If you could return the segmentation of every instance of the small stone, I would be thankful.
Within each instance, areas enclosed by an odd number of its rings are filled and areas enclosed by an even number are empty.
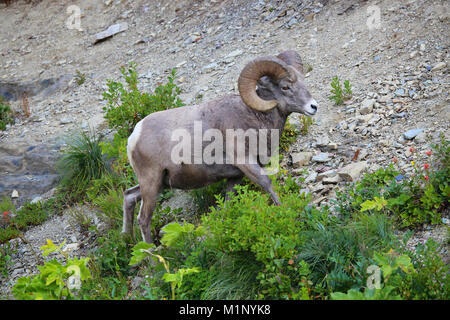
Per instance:
[[[316,182],[319,182],[325,179],[327,179],[335,177],[337,175],[337,171],[335,170],[329,170],[324,172],[323,172],[317,175]]]
[[[445,62],[442,62],[438,63],[434,66],[433,66],[431,70],[432,72],[435,71],[445,68],[447,64]]]
[[[42,200],[44,199],[40,196],[36,196],[38,197],[33,198],[31,202],[33,204],[40,202],[44,201]]]
[[[218,67],[218,64],[215,62],[212,63],[202,68],[203,71],[208,72],[212,71],[213,70]]]
[[[79,249],[78,248],[78,243],[70,243],[72,244],[67,244],[63,250],[61,251],[65,252],[69,252],[75,250]]]
[[[313,153],[311,152],[300,152],[296,153],[291,153],[292,161],[294,168],[298,168],[308,164],[310,161],[313,155]]]
[[[103,40],[111,37],[116,34],[127,30],[128,29],[128,25],[125,21],[124,23],[115,24],[110,26],[106,30],[96,34],[95,37],[94,44],[95,44]]]
[[[359,109],[359,113],[362,115],[366,115],[372,112],[375,103],[375,99],[366,99],[361,103],[361,107]]]
[[[410,130],[409,130],[404,133],[403,132],[403,137],[408,140],[411,140],[415,138],[419,133],[423,132],[423,129],[412,129]]]
[[[236,50],[235,50],[229,53],[226,57],[227,58],[233,58],[242,54],[243,52],[242,50],[238,49]]]
[[[395,91],[395,95],[400,96],[405,96],[406,94],[405,89],[401,88],[400,88]]]
[[[17,190],[13,190],[12,195],[11,193],[11,198],[19,198],[19,194]]]
[[[185,60],[183,61],[182,61],[175,66],[177,68],[179,68],[186,64],[188,62]]]
[[[417,143],[424,143],[426,138],[426,136],[425,132],[421,132],[414,138],[414,142]]]
[[[410,57],[411,59],[416,57],[418,53],[418,51],[414,51],[410,53]]]
[[[332,159],[330,158],[328,153],[320,153],[312,157],[312,161],[317,162],[324,163],[322,162],[327,162]]]
[[[60,124],[68,124],[72,122],[72,119],[68,117],[65,117],[60,120]]]
[[[304,182],[306,184],[313,182],[315,182],[318,175],[318,173],[314,171],[310,173],[306,178]]]
[[[322,182],[324,185],[329,184],[337,184],[340,180],[340,176],[338,175],[333,176],[335,177],[328,177],[323,179]]]
[[[348,165],[338,170],[338,174],[340,178],[346,181],[352,182],[359,178],[362,172],[366,170],[368,166],[366,161],[360,161],[362,162],[357,162],[351,163]]]
[[[324,135],[316,139],[316,147],[321,148],[327,147],[330,142],[331,142],[328,136]]]

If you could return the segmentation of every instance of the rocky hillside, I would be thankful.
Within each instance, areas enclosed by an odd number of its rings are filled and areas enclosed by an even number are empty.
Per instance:
[[[57,179],[54,163],[67,135],[77,129],[86,130],[90,127],[106,131],[102,95],[108,79],[120,79],[119,67],[133,61],[137,63],[142,89],[149,90],[166,79],[173,67],[177,70],[177,85],[183,89],[181,97],[186,104],[193,104],[236,91],[237,78],[244,65],[256,56],[275,55],[290,48],[299,52],[310,71],[306,75],[306,83],[319,105],[319,111],[307,135],[302,136],[291,146],[283,166],[294,174],[305,167],[308,172],[303,191],[312,193],[316,204],[328,204],[346,181],[357,180],[362,173],[390,164],[395,159],[402,170],[412,171],[411,161],[422,162],[431,142],[438,142],[440,132],[450,139],[449,27],[449,10],[447,0],[368,1],[322,0],[289,1],[285,0],[137,1],[113,0],[97,1],[79,0],[75,4],[80,10],[79,28],[67,4],[44,0],[39,1],[14,1],[8,6],[0,3],[0,94],[7,98],[18,115],[15,123],[0,133],[0,196],[10,196],[19,204],[50,195]],[[55,243],[67,239],[76,244],[86,241],[64,214],[30,230],[24,236],[29,245],[22,244],[10,269],[9,286],[19,277],[35,271],[37,262],[30,246],[36,251],[50,236]],[[338,107],[329,99],[332,79],[337,76],[352,83],[353,98]],[[444,241],[445,229],[439,227],[419,231],[413,240],[417,243],[429,237]],[[188,212],[191,201],[187,193],[177,192],[172,204],[182,206]],[[95,35],[116,24],[121,24],[121,32],[100,41]],[[298,115],[292,115],[289,122],[300,127]],[[85,74],[85,81],[79,85],[80,74]]]

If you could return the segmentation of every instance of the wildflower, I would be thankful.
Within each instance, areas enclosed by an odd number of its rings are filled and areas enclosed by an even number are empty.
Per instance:
[[[7,217],[8,213],[8,211],[4,211],[3,214],[4,217]]]
[[[395,163],[399,162],[397,161],[399,160],[395,157],[391,160]]]
[[[429,164],[425,163],[427,164],[424,164],[424,169],[427,170],[429,169]]]
[[[425,175],[427,176],[424,176],[424,179],[427,181],[429,181],[429,176]]]
[[[411,164],[414,166],[415,165],[415,161],[411,161]]]
[[[432,152],[431,150],[430,150],[426,152],[426,155],[431,156]]]
[[[293,265],[294,263],[293,259],[290,259],[288,263],[289,265]]]
[[[410,147],[409,151],[412,153],[416,150],[412,147]]]

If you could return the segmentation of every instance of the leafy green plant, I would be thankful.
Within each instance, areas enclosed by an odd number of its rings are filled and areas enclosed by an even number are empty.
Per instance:
[[[280,145],[279,147],[281,152],[286,151],[288,151],[289,147],[292,143],[296,141],[296,138],[300,132],[295,128],[288,122],[286,122],[283,132],[281,135],[280,140]]]
[[[310,279],[315,283],[314,294],[319,297],[327,296],[330,292],[345,291],[355,287],[363,286],[365,279],[365,271],[370,264],[374,250],[381,250],[390,245],[393,240],[392,227],[387,217],[382,215],[364,216],[358,221],[348,222],[339,220],[332,222],[327,226],[319,225],[314,229],[301,232],[300,236],[303,240],[301,245],[297,249],[296,259],[306,261],[311,271]]]
[[[75,78],[76,83],[80,86],[86,81],[86,74],[81,72],[78,70],[76,70],[76,74],[74,78]]]
[[[64,242],[57,247],[51,240],[47,240],[47,244],[40,248],[43,252],[43,256],[46,256],[53,252],[58,252],[64,256],[67,262],[64,265],[55,259],[49,261],[37,268],[41,271],[38,275],[27,277],[23,277],[18,279],[12,290],[15,298],[23,300],[44,300],[67,299],[76,299],[76,293],[80,288],[82,283],[92,277],[90,272],[87,266],[89,258],[78,259],[78,258],[71,259],[62,249]]]
[[[6,126],[9,124],[14,124],[15,122],[11,108],[8,103],[4,100],[2,96],[0,96],[0,129],[1,131],[6,130]]]
[[[349,81],[350,80],[345,80],[344,83],[344,88],[342,88],[342,86],[338,77],[337,76],[332,79],[331,85],[332,89],[329,91],[333,94],[329,97],[329,99],[334,101],[336,105],[340,105],[344,103],[346,101],[352,98],[352,94],[351,85]]]
[[[107,105],[104,107],[105,117],[110,128],[116,130],[113,141],[109,143],[101,143],[103,152],[108,158],[113,160],[113,169],[118,173],[127,177],[129,184],[137,181],[127,158],[127,140],[129,136],[138,122],[151,113],[169,109],[179,107],[184,105],[179,97],[181,90],[175,83],[176,70],[174,69],[168,77],[168,82],[157,86],[152,94],[141,92],[138,87],[138,77],[135,63],[130,63],[127,69],[123,65],[120,69],[126,84],[108,79],[107,84],[108,89],[103,94],[103,98]]]
[[[104,108],[105,112],[105,116],[111,129],[116,129],[119,135],[124,138],[129,136],[137,123],[149,114],[155,112],[182,106],[183,104],[178,96],[181,92],[174,82],[176,74],[176,70],[172,70],[171,74],[168,78],[167,84],[158,86],[155,90],[153,94],[145,93],[141,93],[138,88],[138,77],[135,63],[130,63],[128,68],[122,67],[120,70],[125,80],[126,85],[109,79],[107,82],[108,90],[103,93],[103,97],[107,104]]]
[[[301,134],[304,135],[304,136],[308,134],[309,129],[311,125],[315,123],[315,120],[312,118],[308,116],[304,115],[300,115],[299,118],[300,122],[302,126],[300,130]]]
[[[301,264],[293,263],[295,249],[299,242],[298,233],[304,224],[302,217],[305,212],[305,208],[308,203],[306,199],[299,198],[297,193],[291,193],[286,186],[276,184],[275,188],[282,197],[282,206],[268,205],[267,195],[253,190],[249,190],[249,186],[236,186],[237,194],[225,203],[224,199],[218,196],[218,208],[212,208],[210,213],[202,218],[203,225],[211,232],[211,237],[206,239],[216,250],[226,253],[238,253],[245,252],[254,255],[256,261],[263,264],[265,268],[258,273],[257,278],[261,287],[259,298],[287,298],[297,296],[305,284],[298,279],[303,275],[299,272]]]
[[[12,246],[9,242],[4,244],[2,242],[0,245],[0,274],[7,278],[8,274],[8,269],[7,271],[8,266],[12,264],[11,259],[12,252],[13,253],[17,251],[12,248]]]
[[[90,251],[89,257],[90,261],[89,267],[92,274],[92,279],[87,280],[83,285],[80,291],[80,298],[90,300],[96,299],[105,300],[121,300],[129,298],[129,278],[135,275],[136,271],[129,266],[129,262],[131,257],[130,250],[134,243],[130,237],[121,234],[121,230],[117,229],[108,229],[105,233],[98,237],[95,249]]]
[[[421,170],[413,161],[414,171],[409,177],[397,170],[391,165],[387,168],[382,168],[372,173],[368,173],[358,182],[351,185],[343,192],[337,192],[336,210],[343,216],[356,216],[362,214],[370,214],[378,212],[382,212],[393,217],[401,227],[412,227],[428,223],[436,224],[441,223],[442,213],[450,198],[450,187],[449,183],[450,169],[443,166],[436,170],[426,163]]]
[[[378,275],[379,287],[372,288],[364,287],[363,293],[361,288],[352,288],[347,293],[335,292],[331,293],[331,298],[337,300],[376,300],[380,299],[384,300],[393,299],[438,299],[447,300],[449,297],[450,279],[449,274],[449,266],[443,262],[439,254],[439,247],[434,240],[428,240],[425,245],[419,245],[416,249],[411,251],[401,246],[395,250],[391,248],[388,252],[384,253],[374,252],[373,260],[380,272]]]
[[[171,299],[176,300],[176,291],[179,289],[183,282],[184,277],[191,274],[200,272],[199,268],[196,267],[192,268],[180,268],[171,273],[169,262],[160,255],[153,253],[151,249],[153,249],[155,245],[143,242],[139,242],[133,249],[132,254],[132,258],[130,261],[130,265],[136,264],[148,257],[152,258],[163,265],[166,272],[162,277],[165,282],[170,283],[171,289]],[[195,232],[193,225],[181,226],[173,223],[172,226],[166,229],[166,236],[168,237],[161,239],[164,243],[173,245],[182,234],[185,233]]]
[[[59,205],[56,199],[51,199],[44,202],[26,203],[17,211],[14,206],[6,205],[10,210],[3,211],[3,215],[0,219],[0,243],[4,243],[9,240],[18,237],[20,233],[27,230],[31,226],[40,225],[45,221],[53,214],[57,213],[59,209]],[[2,200],[3,208],[9,201]]]
[[[406,249],[405,246],[399,248],[397,251],[410,257],[413,269],[413,272],[407,273],[401,273],[390,277],[389,284],[397,288],[401,295],[405,299],[436,300],[448,300],[450,297],[450,266],[444,261],[440,255],[442,246],[432,239],[430,239],[424,244],[419,244],[414,250]]]

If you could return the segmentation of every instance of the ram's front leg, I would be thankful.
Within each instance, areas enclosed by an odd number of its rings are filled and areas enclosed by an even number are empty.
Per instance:
[[[236,165],[251,181],[259,185],[268,193],[269,193],[275,205],[280,205],[281,203],[279,198],[275,191],[273,190],[270,178],[267,174],[263,174],[265,170],[257,164],[243,164],[241,165]]]

